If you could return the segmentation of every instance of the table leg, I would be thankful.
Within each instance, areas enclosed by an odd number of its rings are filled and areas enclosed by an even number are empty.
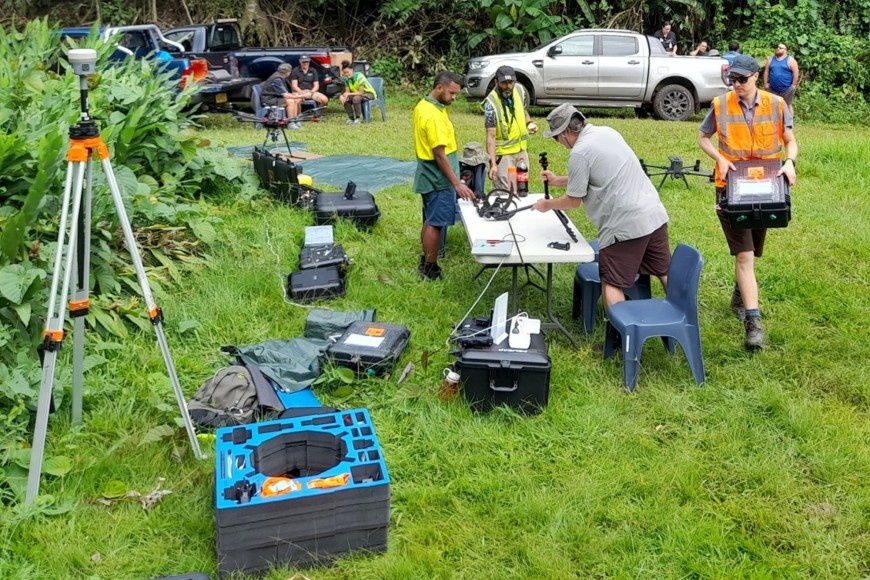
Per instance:
[[[552,288],[553,264],[547,264],[547,287],[546,289],[547,315],[551,323],[542,323],[542,328],[549,329],[556,329],[562,332],[568,339],[574,348],[577,350],[578,346],[574,338],[571,334],[555,317],[552,310]]]

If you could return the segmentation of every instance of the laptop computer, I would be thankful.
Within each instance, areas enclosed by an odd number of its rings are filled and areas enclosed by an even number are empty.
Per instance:
[[[497,240],[477,239],[472,243],[471,254],[474,256],[509,256],[513,249],[515,243],[511,240]]]

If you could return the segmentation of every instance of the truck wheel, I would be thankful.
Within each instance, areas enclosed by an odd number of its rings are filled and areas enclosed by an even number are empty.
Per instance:
[[[658,119],[673,121],[682,121],[686,120],[694,113],[695,107],[694,99],[692,93],[686,88],[680,85],[673,84],[665,86],[657,92],[653,100],[653,106],[655,114]]]

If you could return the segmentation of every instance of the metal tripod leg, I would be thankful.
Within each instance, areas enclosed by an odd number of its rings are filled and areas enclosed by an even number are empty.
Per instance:
[[[73,366],[71,412],[71,419],[73,426],[81,423],[83,399],[85,344],[85,318],[89,301],[90,240],[91,230],[93,178],[93,164],[90,159],[87,164],[86,183],[79,220],[75,245],[70,238],[70,249],[75,251],[74,289],[70,303],[70,314],[73,319]]]
[[[71,245],[73,239],[77,237],[82,196],[82,184],[86,162],[69,161],[62,203],[62,208],[54,266],[52,277],[45,331],[45,355],[43,361],[43,367],[25,499],[25,503],[29,504],[33,502],[38,493],[44,454],[49,411],[53,394],[52,390],[57,358],[63,335],[65,308],[64,301],[69,295],[70,278],[72,273],[72,263],[75,253]],[[65,242],[65,238],[71,243],[66,253],[66,264],[62,267]],[[62,291],[58,296],[58,285],[62,281]],[[68,238],[66,238],[67,222],[70,222]]]
[[[110,160],[107,156],[102,161],[102,168],[107,179],[121,227],[124,233],[125,240],[145,301],[149,317],[154,327],[158,342],[176,399],[190,442],[195,457],[200,460],[204,459],[187,409],[186,402],[166,340],[162,323],[162,312],[156,305],[132,229],[114,173]]]
[[[80,422],[83,385],[84,347],[84,315],[87,311],[89,276],[90,229],[93,174],[92,151],[88,150],[87,161],[69,161],[64,190],[61,215],[45,330],[43,367],[25,499],[25,503],[31,504],[38,495],[57,358],[64,334],[65,301],[70,295],[71,280],[75,277],[75,291],[69,303],[70,311],[76,318],[74,325],[73,380],[73,422]],[[162,326],[162,313],[155,303],[116,179],[108,155],[101,160],[125,239],[164,361],[195,457],[199,460],[203,458]],[[83,195],[83,184],[86,171],[88,178],[87,194]],[[87,205],[82,214],[83,196]],[[74,271],[74,260],[78,266]]]

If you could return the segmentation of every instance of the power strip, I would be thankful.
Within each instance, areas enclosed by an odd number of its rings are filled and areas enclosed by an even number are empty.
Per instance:
[[[531,341],[531,334],[536,334],[540,332],[540,319],[530,319],[526,316],[520,315],[513,318],[511,329],[509,335],[509,347],[517,349],[528,349]]]

